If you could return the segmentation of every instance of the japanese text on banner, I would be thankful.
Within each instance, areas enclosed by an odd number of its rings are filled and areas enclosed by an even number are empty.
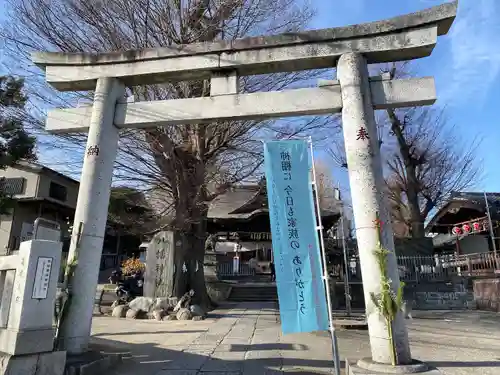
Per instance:
[[[274,257],[279,263],[276,274],[283,333],[318,331],[328,329],[328,321],[324,285],[322,277],[319,246],[311,185],[309,177],[309,148],[306,141],[290,140],[265,143],[265,165],[268,195],[270,206],[270,216]]]

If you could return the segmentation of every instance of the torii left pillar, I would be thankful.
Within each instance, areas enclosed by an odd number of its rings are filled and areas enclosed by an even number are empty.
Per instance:
[[[117,154],[119,137],[119,129],[114,126],[115,108],[118,100],[125,96],[125,87],[117,78],[99,78],[97,81],[81,178],[68,260],[72,260],[76,253],[78,264],[71,282],[72,292],[72,298],[68,313],[62,327],[63,339],[62,344],[68,353],[77,354],[86,351],[89,343],[95,293],[97,287],[103,243],[108,213],[108,209],[113,172],[113,168]]]

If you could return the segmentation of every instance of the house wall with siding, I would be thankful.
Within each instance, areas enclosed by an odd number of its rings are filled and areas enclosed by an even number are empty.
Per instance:
[[[50,198],[50,185],[52,181],[62,186],[66,187],[67,191],[67,197],[65,201],[61,202],[67,206],[72,208],[76,208],[79,186],[78,182],[65,178],[54,173],[45,173],[40,176],[38,196],[40,198]]]
[[[77,182],[45,169],[41,171],[24,166],[17,166],[0,170],[0,177],[9,178],[23,178],[25,179],[21,193],[15,195],[14,198],[47,198],[55,202],[60,202],[50,198],[50,184],[52,181],[67,188],[67,199],[61,203],[71,208],[75,208],[77,200],[79,183]],[[4,215],[0,216],[0,255],[7,255],[9,251],[18,249],[21,241],[23,223],[28,223],[33,224],[36,219],[40,214],[37,208],[37,204],[29,205],[17,205],[11,215]],[[67,225],[65,217],[59,217],[46,211],[41,217],[59,222],[62,231],[67,231]]]
[[[37,197],[38,188],[39,182],[39,177],[38,173],[34,171],[27,168],[22,167],[16,168],[9,167],[4,170],[0,170],[0,177],[7,178],[24,178],[25,180],[23,188],[22,193],[14,195],[17,198],[30,198]]]
[[[0,215],[0,255],[4,255],[7,254],[9,246],[10,235],[13,222],[13,216],[11,215]]]

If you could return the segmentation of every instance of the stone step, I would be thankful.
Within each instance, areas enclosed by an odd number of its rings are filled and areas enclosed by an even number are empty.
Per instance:
[[[278,302],[278,299],[276,298],[271,298],[255,297],[237,298],[235,297],[231,298],[230,296],[229,301],[230,302]]]
[[[250,288],[246,289],[234,288],[232,289],[234,293],[245,294],[277,294],[277,293],[276,289],[267,290],[263,290],[258,288]]]
[[[232,290],[228,300],[236,302],[253,301],[278,301],[277,290],[275,286],[235,286]]]
[[[277,299],[277,294],[267,293],[261,293],[263,294],[257,293],[243,293],[231,292],[231,295],[229,296],[236,297],[253,297],[253,296],[265,298],[268,297],[276,297]]]
[[[265,291],[259,292],[258,290],[256,291],[240,291],[233,289],[232,292],[232,294],[237,295],[277,295],[277,293],[275,292],[263,292]]]

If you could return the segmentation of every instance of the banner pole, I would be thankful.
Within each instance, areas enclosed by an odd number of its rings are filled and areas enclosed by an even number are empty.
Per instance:
[[[310,136],[308,140],[310,150],[312,169],[312,184],[314,188],[313,190],[315,199],[317,221],[319,221],[317,228],[319,232],[320,244],[320,248],[322,257],[323,269],[323,278],[325,285],[329,323],[329,330],[331,335],[332,345],[332,349],[334,360],[335,375],[340,375],[340,363],[337,338],[333,321],[333,316],[330,290],[329,277],[327,266],[326,250],[324,244],[323,228],[322,224],[317,185],[316,180],[316,174],[314,160],[312,141]]]
[[[348,255],[347,251],[345,238],[344,219],[344,206],[340,194],[340,185],[338,182],[337,192],[338,190],[338,195],[341,211],[341,220],[342,244],[343,253],[344,261],[344,286],[346,305],[346,311],[348,316],[351,317],[351,300],[349,278],[349,274]]]

